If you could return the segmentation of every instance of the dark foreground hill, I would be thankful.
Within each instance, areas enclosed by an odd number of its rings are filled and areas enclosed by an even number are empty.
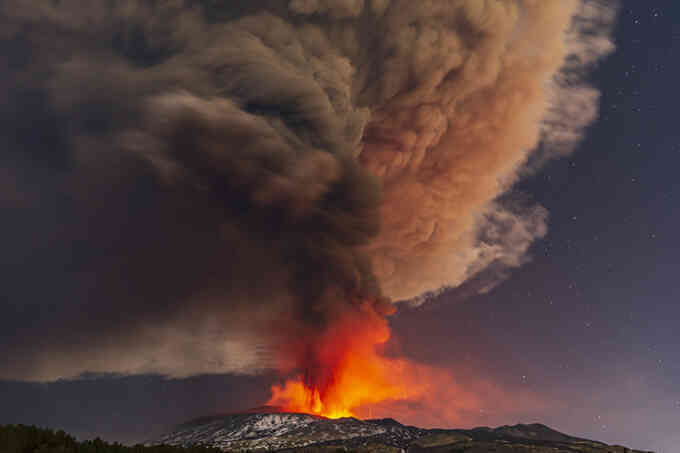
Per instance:
[[[338,452],[342,451],[398,453],[563,453],[642,453],[620,446],[612,446],[599,442],[568,436],[541,424],[503,426],[495,429],[483,427],[469,430],[449,429],[424,429],[403,425],[392,419],[362,420],[347,418],[332,420],[305,414],[248,411],[243,413],[200,418],[183,424],[149,445],[160,444],[186,447],[200,445],[218,448],[223,451],[256,452],[274,451],[281,452]]]
[[[126,446],[116,443],[109,443],[99,439],[83,441],[78,441],[72,436],[64,432],[24,425],[0,425],[0,453],[221,453],[221,451],[213,448],[197,446],[188,447],[168,446],[164,445],[150,446],[137,445],[133,446]]]

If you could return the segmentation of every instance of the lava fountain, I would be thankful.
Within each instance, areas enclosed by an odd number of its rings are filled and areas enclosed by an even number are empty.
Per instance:
[[[384,352],[384,347],[390,337],[390,330],[385,314],[375,309],[373,304],[363,303],[356,311],[344,315],[323,332],[311,341],[300,340],[295,349],[298,375],[281,385],[274,385],[271,389],[272,395],[267,404],[282,407],[285,411],[308,413],[331,418],[336,418],[357,416],[357,410],[379,403],[412,399],[424,393],[426,384],[415,377],[418,366],[405,359],[388,357]]]

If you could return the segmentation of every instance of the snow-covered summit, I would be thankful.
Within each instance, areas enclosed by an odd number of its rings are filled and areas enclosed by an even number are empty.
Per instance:
[[[376,452],[440,453],[446,451],[472,451],[480,452],[493,451],[509,453],[553,453],[557,451],[570,451],[585,453],[640,453],[633,450],[568,436],[541,424],[503,426],[496,428],[481,427],[468,430],[448,429],[423,429],[404,425],[392,419],[360,420],[351,417],[333,420],[307,414],[283,412],[276,408],[264,407],[242,413],[199,418],[183,424],[151,444],[164,444],[187,447],[197,445],[216,447],[228,452],[251,451],[288,451],[311,446],[317,451],[335,451],[339,448],[346,451]]]
[[[219,416],[206,417],[188,422],[179,426],[172,432],[152,443],[181,446],[200,445],[208,445],[227,450],[271,450],[301,447],[322,442],[377,436],[395,428],[386,427],[379,424],[351,418],[332,420],[308,414],[290,413],[243,413]],[[404,431],[409,430],[399,425]]]

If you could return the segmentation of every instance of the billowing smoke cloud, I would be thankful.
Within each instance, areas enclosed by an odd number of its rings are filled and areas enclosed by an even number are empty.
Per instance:
[[[490,266],[500,269],[521,265],[531,242],[545,234],[547,214],[541,207],[510,205],[495,200],[513,185],[542,136],[548,153],[569,151],[579,139],[585,127],[594,119],[597,106],[597,91],[583,83],[584,71],[612,47],[608,35],[613,13],[611,7],[593,2],[465,1],[434,3],[423,9],[418,2],[405,3],[387,13],[379,55],[385,55],[377,92],[382,94],[366,132],[360,161],[380,177],[385,190],[382,206],[383,231],[370,248],[384,291],[396,299],[413,299],[425,293],[459,285]]]
[[[158,373],[173,376],[292,367],[309,350],[287,347],[322,333],[343,313],[367,311],[382,317],[392,310],[389,300],[423,300],[423,295],[459,285],[483,271],[494,269],[493,282],[524,262],[531,243],[546,233],[546,209],[503,197],[527,166],[572,149],[596,114],[597,92],[583,83],[585,71],[612,48],[609,38],[613,7],[588,0],[296,0],[208,1],[8,0],[0,8],[0,80],[3,147],[0,202],[8,217],[2,228],[5,306],[0,351],[8,359],[0,369],[0,378],[48,380],[89,372]],[[533,163],[529,160],[542,139],[546,146]]]

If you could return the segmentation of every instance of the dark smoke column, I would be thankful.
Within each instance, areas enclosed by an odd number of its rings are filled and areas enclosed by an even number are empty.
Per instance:
[[[502,197],[518,179],[540,141],[548,145],[535,162],[569,151],[596,112],[597,92],[582,83],[584,70],[613,48],[607,37],[613,13],[609,4],[587,0],[433,0],[313,0],[229,2],[199,1],[7,0],[0,7],[0,40],[8,52],[0,74],[0,86],[9,101],[0,106],[8,151],[4,163],[10,174],[30,174],[26,181],[4,178],[15,225],[34,225],[13,231],[7,259],[23,264],[12,269],[7,293],[18,305],[46,296],[35,287],[21,284],[18,276],[31,273],[53,299],[54,317],[19,326],[23,334],[0,347],[2,354],[28,359],[7,361],[0,378],[50,380],[86,372],[155,373],[177,377],[206,373],[254,373],[267,368],[301,374],[304,384],[325,399],[350,357],[376,361],[377,347],[390,337],[386,317],[393,309],[390,300],[415,300],[483,274],[488,288],[524,261],[529,244],[546,232],[546,212],[542,207],[508,202]],[[389,375],[389,366],[373,374]]]

